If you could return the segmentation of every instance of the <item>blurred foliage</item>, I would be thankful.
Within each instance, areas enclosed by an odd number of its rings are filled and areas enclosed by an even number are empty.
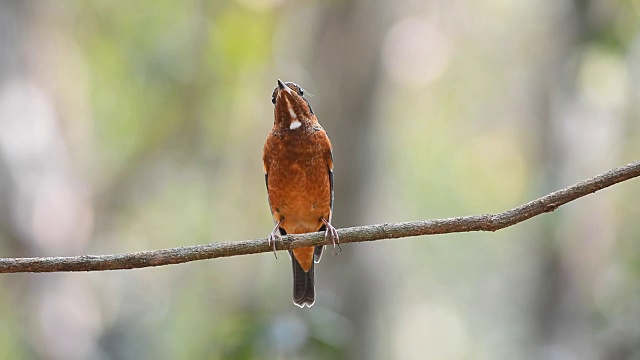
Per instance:
[[[0,27],[18,40],[0,41],[0,245],[4,257],[114,253],[263,237],[272,229],[261,165],[262,147],[273,120],[270,97],[277,78],[302,84],[336,148],[336,226],[499,212],[637,158],[640,151],[640,31],[640,6],[637,1],[397,1],[301,1],[276,0],[121,2],[99,0],[62,2],[12,1],[0,5]],[[24,275],[0,278],[0,358],[99,359],[255,359],[393,358],[408,359],[637,358],[640,353],[640,301],[637,295],[640,276],[638,181],[630,181],[509,229],[489,234],[459,234],[346,246],[340,257],[325,256],[316,271],[317,302],[312,309],[300,310],[290,303],[290,266],[286,254],[264,254],[142,270],[88,274]]]

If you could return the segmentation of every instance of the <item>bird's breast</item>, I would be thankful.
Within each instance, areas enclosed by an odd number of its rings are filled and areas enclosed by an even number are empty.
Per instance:
[[[330,189],[328,164],[325,153],[321,146],[316,146],[311,138],[300,141],[286,141],[289,139],[280,139],[267,144],[270,148],[268,180],[267,186],[271,208],[277,221],[281,221],[281,226],[289,233],[302,233],[316,231],[322,226],[321,216],[328,219],[330,211]]]

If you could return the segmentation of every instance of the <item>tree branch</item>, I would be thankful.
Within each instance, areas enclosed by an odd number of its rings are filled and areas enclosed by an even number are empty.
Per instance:
[[[524,221],[538,215],[553,211],[562,205],[615,184],[640,176],[640,160],[552,193],[523,205],[501,213],[451,218],[345,228],[338,230],[341,243],[359,242],[427,235],[479,231],[496,231]],[[6,258],[0,258],[0,273],[95,271],[131,269],[183,263],[200,260],[259,253],[272,251],[266,238],[233,242],[224,242],[149,251],[109,255],[86,255],[70,257]],[[283,241],[277,241],[277,250],[285,250],[301,247],[325,244],[324,233],[315,233],[283,236]]]

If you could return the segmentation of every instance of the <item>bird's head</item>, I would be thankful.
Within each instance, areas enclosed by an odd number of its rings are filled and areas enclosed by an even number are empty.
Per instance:
[[[301,129],[318,122],[308,101],[304,96],[304,90],[297,84],[290,82],[285,83],[278,79],[278,84],[275,88],[272,95],[272,101],[275,106],[274,111],[274,123],[276,127],[292,130]]]

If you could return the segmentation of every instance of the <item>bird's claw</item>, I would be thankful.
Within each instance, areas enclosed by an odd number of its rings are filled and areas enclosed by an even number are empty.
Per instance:
[[[334,255],[338,255],[342,250],[339,241],[339,236],[337,230],[327,221],[323,218],[322,220],[326,228],[324,237],[326,242],[327,237],[330,236],[332,240],[333,245],[333,249],[332,254]],[[338,249],[337,253],[336,251],[336,246]]]
[[[275,258],[277,259],[276,248],[276,242],[278,239],[282,240],[282,237],[279,232],[279,228],[280,222],[278,222],[271,233],[269,234],[268,239],[268,244],[271,248],[272,247]]]

